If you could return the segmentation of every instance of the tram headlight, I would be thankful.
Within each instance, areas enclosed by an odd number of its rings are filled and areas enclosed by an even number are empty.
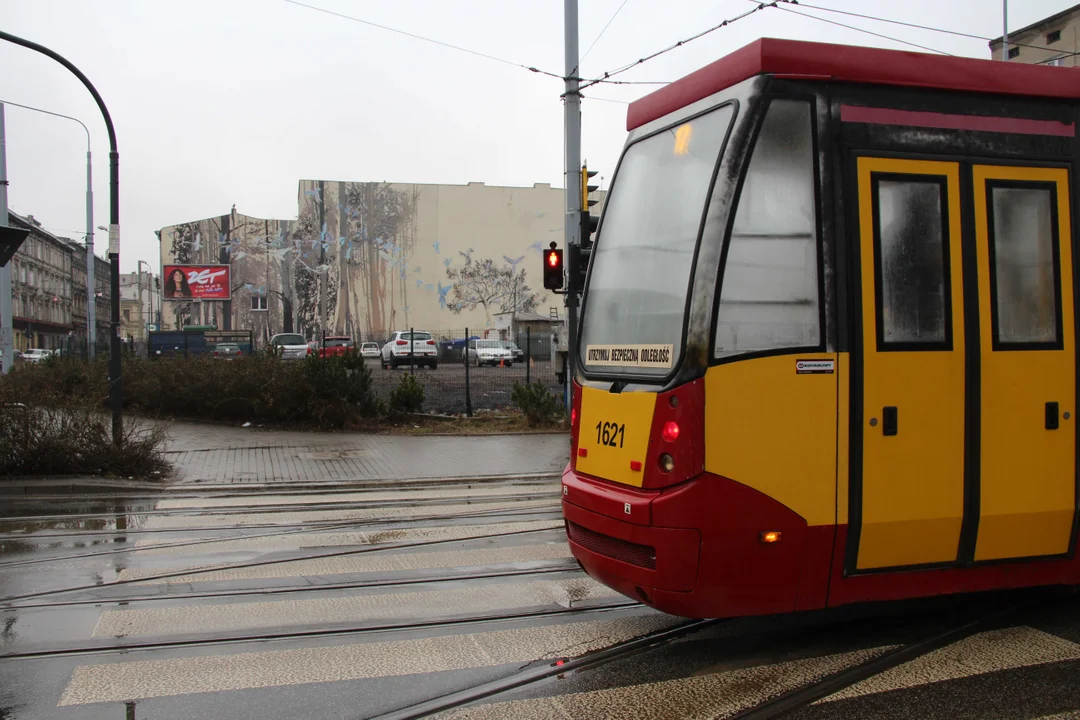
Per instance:
[[[665,473],[669,473],[674,469],[675,463],[673,457],[667,453],[662,453],[658,459],[658,464],[661,471]]]

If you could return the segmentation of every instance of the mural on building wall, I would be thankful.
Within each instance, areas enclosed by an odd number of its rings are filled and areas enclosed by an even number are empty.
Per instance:
[[[534,313],[549,299],[530,286],[529,268],[539,269],[541,251],[556,232],[561,233],[562,192],[545,186],[530,188],[412,185],[305,180],[300,183],[297,221],[265,220],[236,213],[165,228],[161,231],[161,264],[223,263],[232,265],[232,302],[168,302],[164,306],[163,326],[173,328],[189,325],[214,325],[222,329],[251,329],[262,341],[279,332],[298,332],[313,339],[325,332],[381,341],[393,330],[412,327],[434,330],[454,327],[491,328],[495,314],[515,309]]]

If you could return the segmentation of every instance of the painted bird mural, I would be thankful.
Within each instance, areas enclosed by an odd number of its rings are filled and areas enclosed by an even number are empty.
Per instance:
[[[447,308],[446,296],[453,286],[443,287],[441,281],[438,284],[438,289],[440,306],[443,308]]]

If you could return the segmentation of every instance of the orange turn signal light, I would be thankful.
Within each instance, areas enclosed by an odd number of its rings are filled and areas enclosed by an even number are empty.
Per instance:
[[[775,543],[781,540],[782,533],[779,531],[764,531],[760,533],[760,542],[768,544],[771,543]]]

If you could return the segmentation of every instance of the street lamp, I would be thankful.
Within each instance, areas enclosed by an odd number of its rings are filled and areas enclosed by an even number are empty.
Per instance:
[[[87,139],[86,164],[86,241],[87,285],[87,340],[89,357],[91,361],[95,356],[96,332],[96,325],[94,296],[95,280],[93,217],[93,199],[91,149],[89,130],[85,124],[77,118],[44,109],[4,100],[0,100],[0,104],[9,105],[77,122],[84,129]],[[2,322],[9,322],[9,318],[4,318]]]
[[[109,238],[110,284],[112,292],[109,373],[110,402],[112,414],[112,435],[114,443],[119,446],[123,441],[122,407],[123,403],[123,384],[120,337],[119,274],[120,236],[119,213],[119,156],[115,128],[110,115],[98,91],[84,74],[68,60],[54,51],[41,45],[0,30],[0,39],[40,53],[58,62],[75,75],[91,94],[103,116],[110,144],[110,215]]]

